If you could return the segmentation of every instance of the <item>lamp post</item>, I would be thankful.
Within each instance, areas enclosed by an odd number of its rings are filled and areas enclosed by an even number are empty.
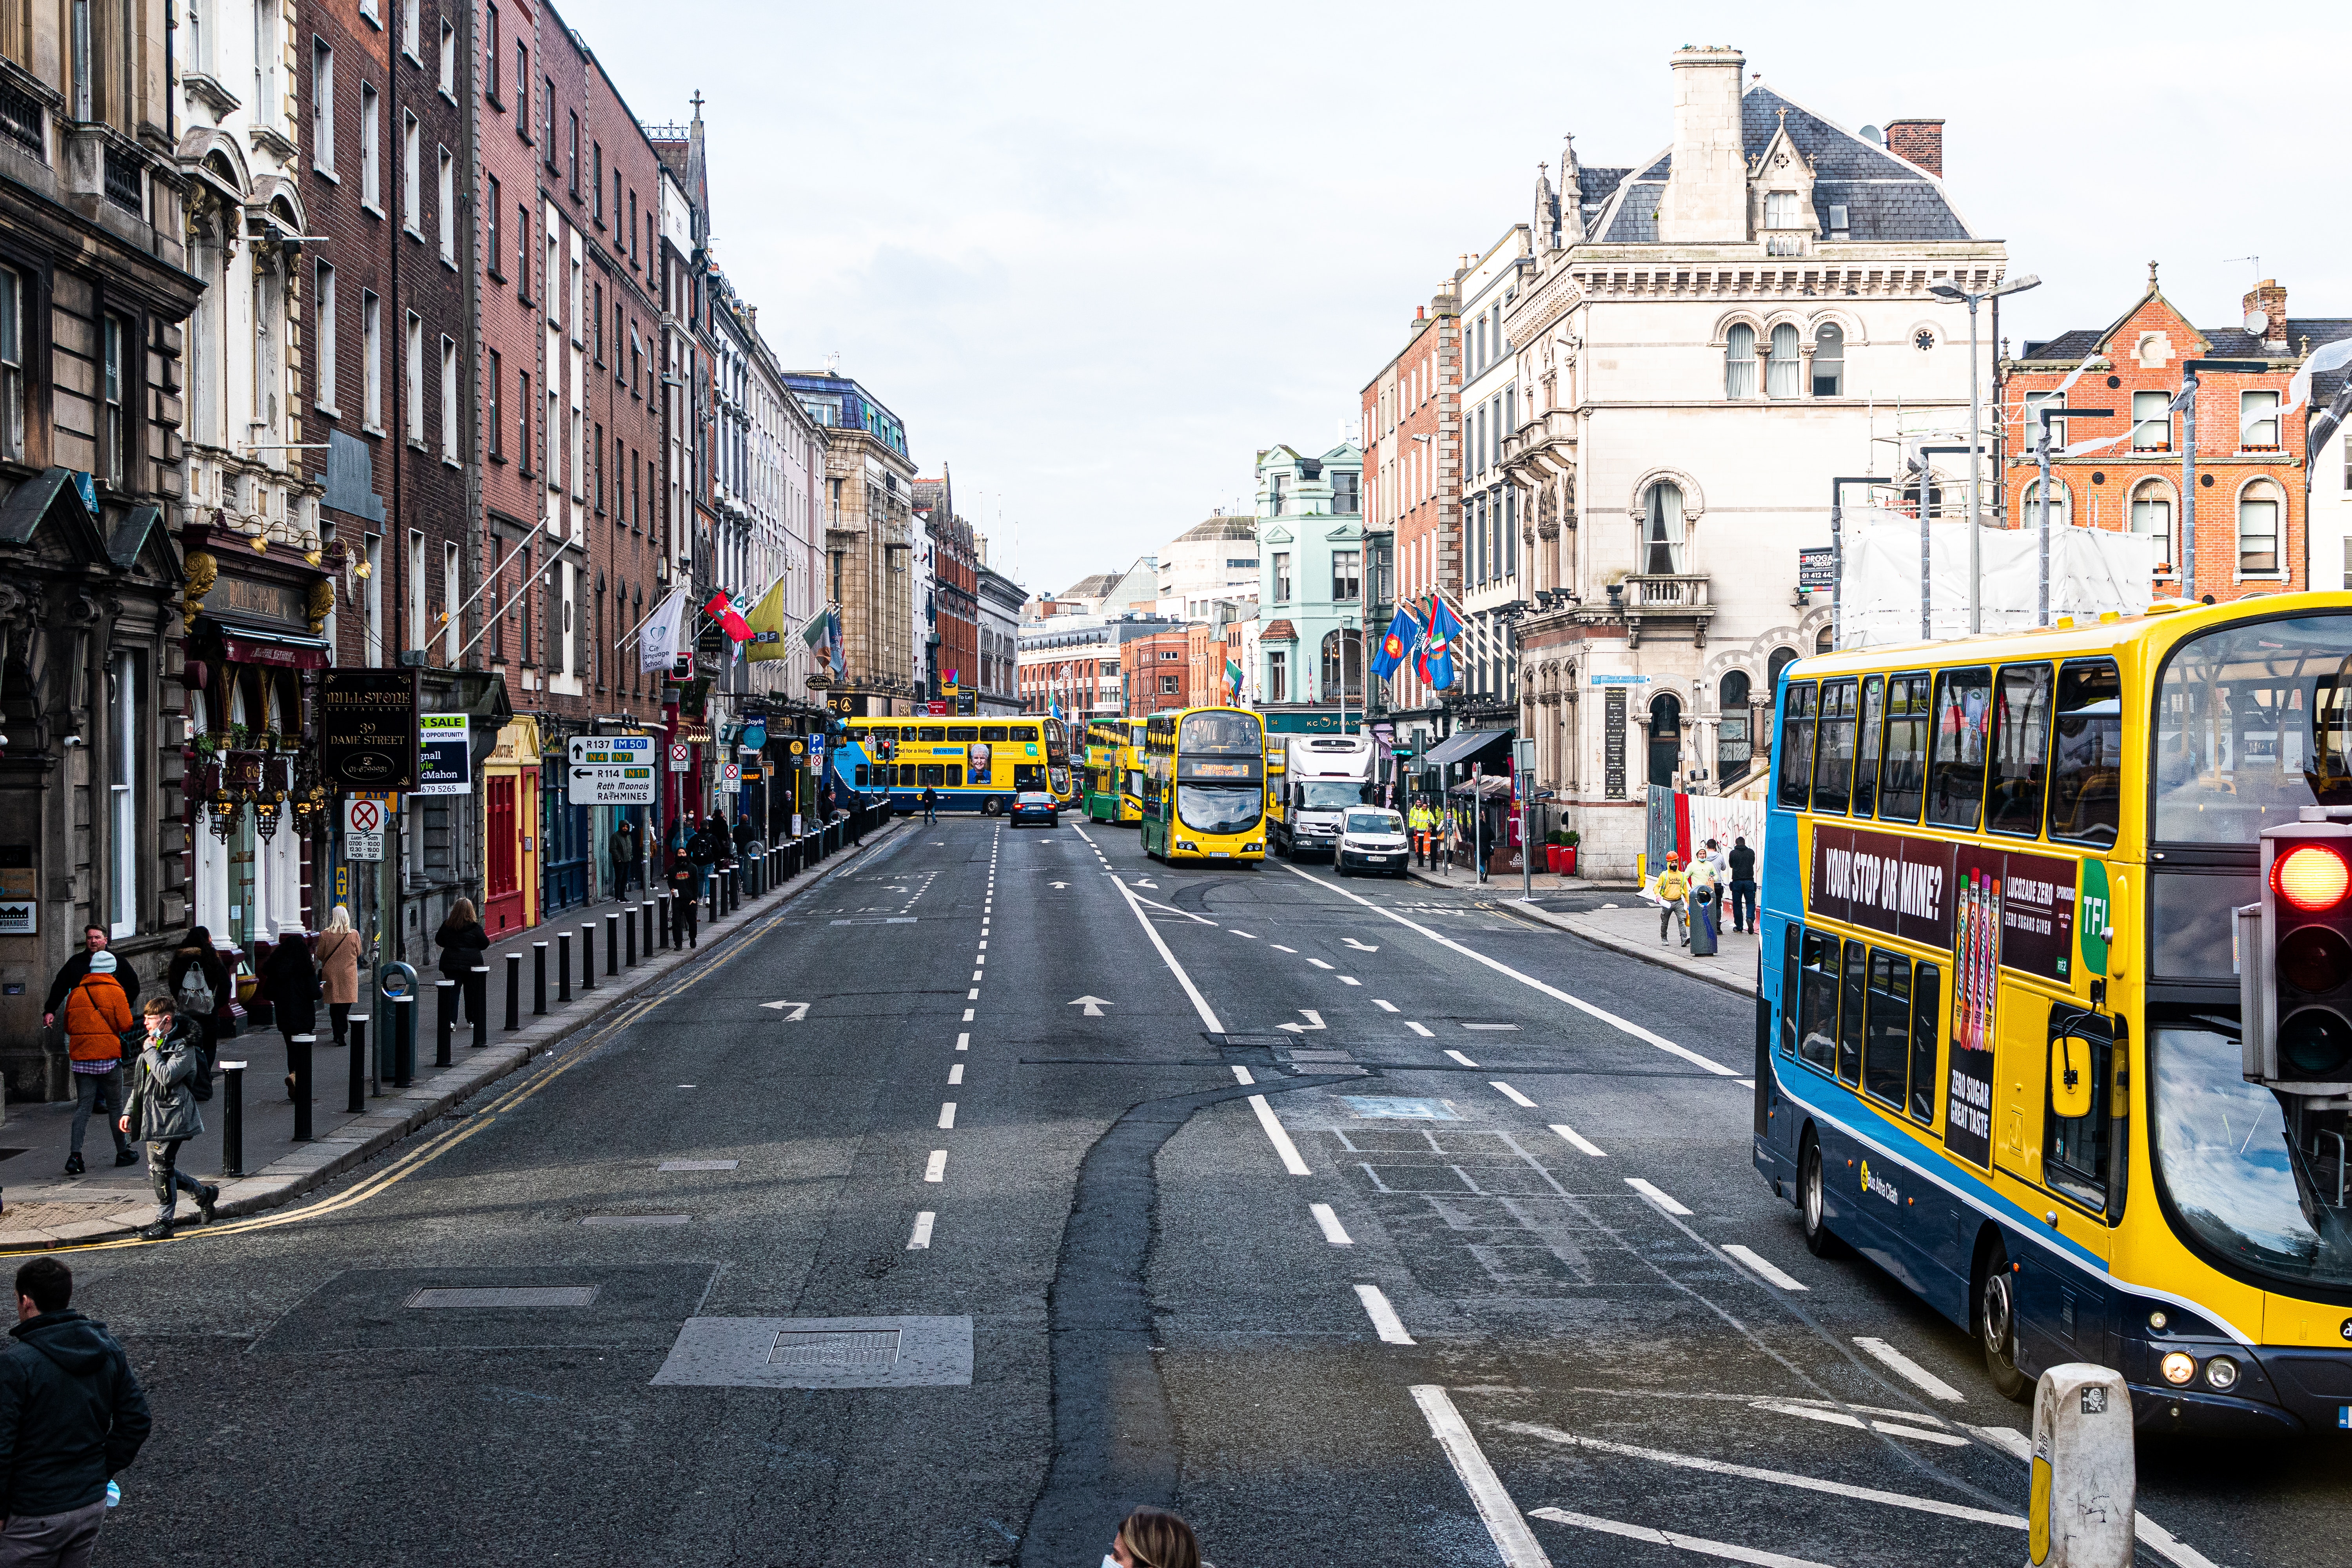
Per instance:
[[[1968,506],[1969,537],[1969,632],[1973,636],[1981,632],[1980,574],[1980,542],[1978,531],[1980,521],[1980,478],[1981,408],[1979,383],[1978,317],[1979,302],[2038,287],[2039,278],[2030,274],[2000,283],[1989,290],[1971,292],[1948,282],[1930,286],[1929,292],[1936,297],[1968,304],[1969,327],[1969,464]]]

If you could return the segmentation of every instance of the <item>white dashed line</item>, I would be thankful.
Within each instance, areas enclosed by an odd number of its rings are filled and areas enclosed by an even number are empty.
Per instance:
[[[939,1128],[945,1130],[953,1128],[957,1110],[957,1103],[952,1101],[943,1102],[938,1123]]]
[[[1751,1564],[1759,1568],[1826,1568],[1818,1563],[1748,1546],[1738,1545],[1593,1516],[1549,1506],[1531,1510],[1528,1516],[1605,1534],[1675,1548],[1682,1552]]]
[[[1318,1225],[1327,1242],[1333,1246],[1346,1247],[1352,1246],[1352,1240],[1338,1218],[1332,1206],[1328,1204],[1317,1203],[1310,1205],[1310,1211]]]
[[[969,1050],[969,1033],[960,1033],[955,1048],[959,1051]]]
[[[1232,1068],[1237,1082],[1245,1086],[1255,1084],[1254,1078],[1246,1067],[1236,1064]]]
[[[977,988],[968,991],[967,1000],[976,1000],[979,994]],[[981,976],[976,973],[973,977],[976,982]]]
[[[1410,1392],[1469,1495],[1499,1554],[1503,1568],[1551,1568],[1549,1561],[1444,1390],[1439,1385],[1412,1385]]]
[[[1551,1124],[1550,1129],[1564,1141],[1590,1156],[1605,1157],[1605,1152],[1565,1124]]]
[[[949,1077],[948,1080],[950,1085],[961,1085],[963,1080],[964,1065],[960,1063],[952,1066]]]
[[[1251,940],[1255,940],[1255,934],[1230,928],[1227,928],[1233,935]]]
[[[1805,1292],[1809,1288],[1745,1246],[1738,1244],[1726,1244],[1720,1250],[1752,1270],[1768,1282],[1784,1290]]]
[[[1311,1169],[1300,1155],[1296,1146],[1271,1110],[1264,1095],[1248,1096],[1248,1101],[1289,1174],[1303,1176],[1311,1174]]]
[[[942,1150],[930,1152],[923,1180],[928,1183],[943,1183],[948,1152]]]
[[[908,1249],[927,1249],[930,1247],[935,1217],[934,1211],[921,1211],[917,1215]]]
[[[1951,1404],[1965,1403],[1964,1394],[1895,1348],[1881,1338],[1856,1336],[1853,1342],[1867,1353],[1934,1398]]]
[[[1407,1021],[1405,1026],[1423,1037],[1433,1037],[1433,1032],[1423,1025],[1416,1021]]]
[[[1475,1068],[1478,1064],[1459,1050],[1447,1048],[1444,1053],[1461,1066]]]
[[[1490,1086],[1516,1104],[1523,1108],[1534,1109],[1537,1103],[1508,1084],[1500,1080],[1490,1080]]]
[[[1382,1011],[1392,1014],[1399,1012],[1398,1008],[1391,1003],[1382,999],[1372,999],[1375,1006]]]
[[[1271,944],[1274,950],[1288,953],[1296,953],[1297,950],[1277,943]]]
[[[1343,974],[1336,976],[1344,984],[1350,986],[1360,986],[1360,982],[1354,977]]]
[[[1329,971],[1335,967],[1323,960],[1309,956],[1308,960],[1309,963],[1319,969]]]
[[[1359,1283],[1354,1287],[1382,1342],[1412,1346],[1416,1342],[1406,1331],[1394,1308],[1377,1286]]]
[[[1625,1178],[1627,1184],[1673,1216],[1690,1216],[1694,1211],[1646,1181],[1640,1178]]]
[[[974,1009],[968,1008],[963,1011],[961,1021],[968,1023],[973,1021],[974,1016]],[[960,1044],[959,1048],[963,1048]]]

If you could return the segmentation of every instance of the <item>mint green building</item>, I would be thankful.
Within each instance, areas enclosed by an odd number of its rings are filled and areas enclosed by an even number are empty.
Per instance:
[[[1283,445],[1257,454],[1257,537],[1260,565],[1259,618],[1254,625],[1254,704],[1274,722],[1285,714],[1328,710],[1335,719],[1343,701],[1360,718],[1364,699],[1366,579],[1367,559],[1361,514],[1363,453],[1354,443],[1344,443],[1318,456],[1307,456]]]

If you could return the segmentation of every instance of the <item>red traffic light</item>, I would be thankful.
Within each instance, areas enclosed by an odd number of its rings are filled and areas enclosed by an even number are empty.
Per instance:
[[[2342,903],[2352,888],[2352,867],[2336,848],[2306,842],[2293,848],[2274,861],[2270,874],[2273,889],[2293,906],[2305,912],[2321,912]]]

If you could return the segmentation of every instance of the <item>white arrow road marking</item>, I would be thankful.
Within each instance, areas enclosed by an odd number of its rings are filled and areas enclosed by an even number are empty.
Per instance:
[[[793,1009],[782,1021],[803,1021],[812,1004],[806,1002],[773,1001],[761,1005],[765,1008],[776,1010]]]
[[[1303,1016],[1309,1021],[1306,1024],[1287,1023],[1277,1026],[1279,1029],[1297,1034],[1328,1029],[1318,1010],[1299,1009]]]
[[[1066,889],[1070,884],[1064,881],[1055,881],[1049,883],[1049,887],[1056,889]]]
[[[1370,952],[1379,951],[1378,944],[1366,944],[1350,936],[1343,939],[1346,945],[1361,952]]]
[[[1086,995],[1066,1004],[1066,1005],[1079,1005],[1083,1007],[1083,1016],[1093,1017],[1104,1016],[1101,1008],[1109,1005],[1105,999],[1090,995]]]
[[[1529,1517],[1637,1541],[1670,1546],[1687,1552],[1751,1564],[1759,1568],[1825,1568],[1814,1561],[1576,1512],[1554,1507],[1530,1509]]]
[[[1150,879],[1139,879],[1134,886],[1141,888],[1148,888],[1157,890],[1157,884]]]

